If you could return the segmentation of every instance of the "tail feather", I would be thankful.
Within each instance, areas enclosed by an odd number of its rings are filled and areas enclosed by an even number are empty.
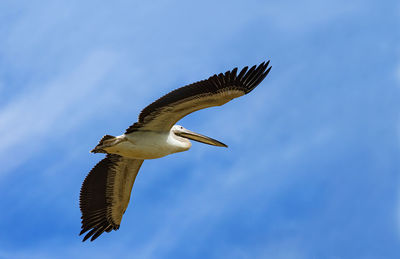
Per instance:
[[[113,139],[116,137],[109,135],[104,135],[101,139],[96,147],[92,150],[89,152],[96,153],[108,153],[103,149],[102,149],[107,143],[105,142],[109,142],[107,141]]]
[[[101,140],[100,140],[98,145],[103,145],[104,141],[115,138],[114,136],[108,135],[104,135]]]

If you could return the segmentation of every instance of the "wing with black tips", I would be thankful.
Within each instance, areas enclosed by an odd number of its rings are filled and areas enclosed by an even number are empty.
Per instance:
[[[178,121],[185,116],[195,111],[210,107],[223,105],[233,99],[249,93],[258,85],[261,83],[268,74],[271,68],[268,61],[257,66],[256,65],[250,68],[246,67],[241,70],[237,75],[237,68],[222,74],[212,76],[208,79],[191,84],[172,91],[154,102],[141,111],[138,122],[132,125],[126,130],[125,135],[134,131],[139,130],[167,131]]]
[[[130,198],[133,185],[138,172],[144,160],[131,159],[109,153],[105,158],[98,163],[89,173],[82,184],[80,195],[80,207],[82,214],[82,228],[80,235],[88,231],[83,240],[84,241],[89,238],[93,241],[104,232],[109,232],[119,228],[123,215],[128,205]]]

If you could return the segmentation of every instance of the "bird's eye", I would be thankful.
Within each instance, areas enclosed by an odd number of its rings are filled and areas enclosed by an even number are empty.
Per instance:
[[[182,125],[181,127],[180,125],[180,129],[183,129]]]

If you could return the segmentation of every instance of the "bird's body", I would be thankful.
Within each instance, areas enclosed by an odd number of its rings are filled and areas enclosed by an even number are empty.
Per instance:
[[[128,134],[125,134],[103,141],[107,143],[100,143],[99,149],[109,154],[116,154],[124,157],[136,159],[153,159],[160,158],[173,153],[186,151],[191,147],[191,143],[186,139],[178,136],[174,134],[172,128],[169,132],[161,131],[163,132],[149,131],[135,131]]]
[[[186,151],[192,146],[189,139],[215,146],[226,147],[226,145],[216,140],[183,128],[175,123],[185,116],[195,111],[210,107],[223,105],[233,99],[251,92],[267,75],[271,68],[268,62],[249,68],[245,67],[237,75],[237,68],[223,74],[215,75],[206,80],[200,81],[175,90],[157,100],[142,110],[139,116],[139,120],[128,128],[125,133],[117,137],[105,135],[91,152],[108,154],[89,173],[83,182],[80,195],[80,207],[82,214],[82,229],[80,235],[88,231],[83,240],[91,238],[91,242],[104,232],[118,229],[121,221],[129,202],[133,185],[138,172],[144,160],[160,158],[170,154]]]

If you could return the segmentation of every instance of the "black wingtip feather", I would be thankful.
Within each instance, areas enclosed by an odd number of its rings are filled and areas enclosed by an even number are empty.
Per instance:
[[[224,74],[220,73],[218,76],[219,82],[220,82],[220,86],[223,86],[225,82],[224,79],[224,77],[225,79]]]
[[[231,75],[230,80],[232,82],[237,79],[236,78],[238,68],[237,67],[235,68],[231,71]]]
[[[247,66],[243,68],[237,77],[237,80],[240,81],[248,69],[248,66]]]
[[[255,64],[254,66],[249,69],[249,70],[243,78],[242,82],[243,82],[244,85],[247,85],[250,78],[251,80],[253,76],[256,71],[256,67],[257,67]]]
[[[255,71],[253,77],[248,80],[247,84],[249,89],[253,89],[259,84],[257,83],[262,76],[265,70],[264,63],[264,61]]]
[[[94,228],[86,234],[83,239],[82,242],[84,242],[92,236],[97,230],[97,228]]]
[[[232,81],[230,79],[231,75],[231,71],[226,71],[224,76],[224,80],[225,84],[228,84]]]
[[[96,239],[104,232],[107,227],[108,229],[108,226],[104,226],[104,225],[100,227],[96,232],[97,233],[92,234],[94,235],[92,236],[90,241],[94,241]]]

